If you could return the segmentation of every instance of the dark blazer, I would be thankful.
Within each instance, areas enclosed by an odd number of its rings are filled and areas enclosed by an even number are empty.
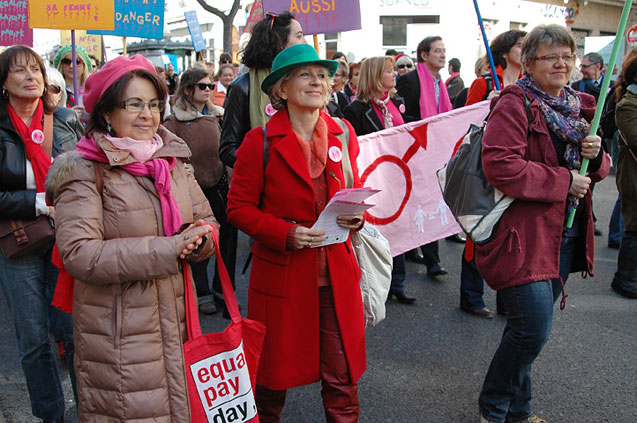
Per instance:
[[[405,107],[405,111],[404,116],[405,122],[408,122],[421,120],[420,107],[420,96],[421,92],[419,79],[417,71],[416,69],[401,76],[397,81],[396,87],[398,95],[404,99]]]
[[[219,150],[220,158],[226,166],[233,167],[236,160],[236,152],[248,131],[251,129],[249,107],[249,86],[250,82],[249,73],[246,72],[235,79],[228,88],[224,105],[224,121],[222,127]]]
[[[369,102],[365,103],[357,99],[347,106],[344,111],[344,118],[350,122],[358,136],[364,135],[382,130],[385,127]],[[405,103],[402,97],[395,95],[391,100],[396,106],[398,108]],[[405,115],[401,114],[405,120]]]

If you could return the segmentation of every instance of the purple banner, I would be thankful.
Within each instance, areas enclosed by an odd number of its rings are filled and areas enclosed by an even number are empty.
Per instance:
[[[33,45],[33,30],[28,27],[28,10],[27,1],[11,0],[4,0],[0,2],[0,46],[7,46],[21,44],[31,46]]]
[[[360,5],[358,0],[263,0],[263,3],[265,12],[280,13],[287,10],[291,12],[300,23],[303,29],[305,35],[339,32],[361,29]]]

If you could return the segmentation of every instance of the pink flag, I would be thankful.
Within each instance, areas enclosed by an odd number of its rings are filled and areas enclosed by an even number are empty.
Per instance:
[[[457,233],[461,230],[444,201],[438,182],[436,172],[447,163],[472,123],[480,125],[489,111],[489,101],[484,101],[476,104],[447,112],[430,118],[381,131],[359,138],[360,150],[357,163],[363,185],[382,190],[368,201],[376,205],[369,210],[370,220],[389,241],[392,253],[395,256],[416,247]]]

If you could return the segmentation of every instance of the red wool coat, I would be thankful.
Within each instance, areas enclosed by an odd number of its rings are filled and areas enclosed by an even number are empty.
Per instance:
[[[481,245],[476,245],[476,265],[490,287],[496,290],[559,277],[559,256],[567,196],[570,184],[570,171],[558,164],[558,158],[542,113],[536,99],[530,103],[531,119],[528,124],[525,108],[523,89],[515,84],[504,89],[489,119],[483,139],[483,165],[486,177],[494,186],[515,199],[502,216],[490,241]],[[592,196],[590,189],[583,199],[584,207],[577,247],[570,272],[581,271],[593,275],[594,234],[591,201]],[[578,93],[582,100],[581,115],[590,122],[594,114],[595,100],[589,94]],[[588,175],[594,183],[609,175],[610,160],[607,154],[603,153],[601,167]]]
[[[268,162],[264,173],[263,164],[264,138],[262,128],[255,128],[249,132],[238,151],[228,201],[228,218],[230,223],[254,238],[248,302],[248,317],[266,324],[266,333],[263,352],[257,377],[257,383],[268,388],[279,390],[312,383],[319,380],[318,272],[317,249],[286,250],[286,236],[294,222],[310,228],[317,219],[313,185],[297,139],[292,131],[287,111],[278,111],[266,125],[269,144]],[[359,282],[360,271],[349,240],[344,243],[335,244],[325,247],[330,281],[338,320],[352,383],[357,381],[366,368],[364,318]],[[340,163],[327,158],[326,170],[329,198],[346,185]],[[349,124],[349,150],[354,176],[354,186],[360,186],[356,161],[359,149],[354,129]],[[326,114],[320,112],[328,127],[328,147],[343,147],[336,135],[342,133],[341,127]]]

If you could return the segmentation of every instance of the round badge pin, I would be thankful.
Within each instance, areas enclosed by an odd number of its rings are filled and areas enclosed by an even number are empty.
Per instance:
[[[273,116],[276,112],[277,110],[270,104],[272,103],[268,103],[265,107],[265,111],[266,115],[271,116]]]
[[[44,140],[44,134],[41,130],[35,129],[37,130],[32,131],[31,136],[32,141],[36,144],[42,144]]]
[[[340,162],[342,159],[342,150],[335,146],[333,146],[329,148],[328,153],[329,156],[332,161],[336,162]]]
[[[399,109],[400,113],[405,113],[405,111],[406,109],[404,104],[400,104]]]

